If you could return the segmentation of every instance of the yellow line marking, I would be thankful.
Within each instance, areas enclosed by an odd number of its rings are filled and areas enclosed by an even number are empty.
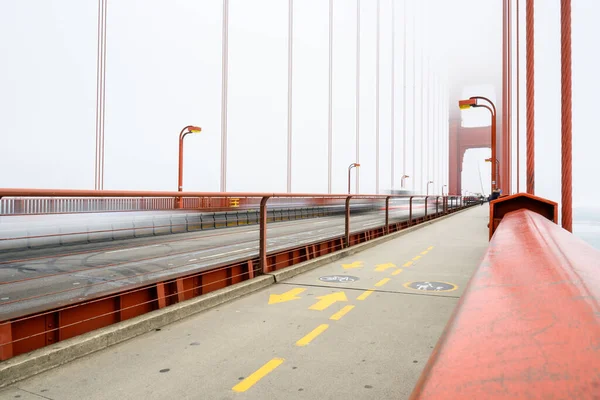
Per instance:
[[[251,387],[284,362],[284,358],[273,358],[256,371],[233,387],[232,390],[236,392],[244,392],[251,388]]]
[[[382,279],[374,285],[377,287],[380,287],[384,285],[391,280],[389,279],[391,278],[386,278]]]
[[[394,275],[394,276],[399,274],[404,270],[400,269],[398,269],[391,274]]]
[[[430,246],[430,248],[429,246],[427,250],[429,250],[429,251],[433,249],[434,247],[435,246]]]
[[[315,310],[322,311],[324,310],[333,304],[339,301],[347,301],[347,297],[343,291],[332,293],[317,297],[319,301],[308,308],[311,310]]]
[[[349,269],[358,268],[362,267],[363,263],[362,261],[354,261],[354,262],[347,264],[342,264],[343,269]]]
[[[373,290],[367,290],[356,299],[358,300],[364,300],[370,295],[373,293]]]
[[[392,263],[385,263],[387,264],[382,264],[376,265],[375,271],[380,272],[387,270],[387,269],[396,267],[396,265]]]
[[[426,255],[428,252],[429,251],[424,251],[420,253],[422,255]]]
[[[403,267],[408,267],[412,265],[414,263],[411,261],[406,262],[404,265],[403,263]]]
[[[411,259],[415,261],[420,259],[422,257],[420,256],[416,256]]]
[[[305,346],[307,345],[319,335],[325,331],[330,326],[327,324],[321,324],[316,328],[308,334],[296,342],[297,347],[298,346]]]
[[[355,307],[354,305],[347,305],[344,307],[339,311],[332,315],[329,319],[332,320],[340,320],[341,318]]]

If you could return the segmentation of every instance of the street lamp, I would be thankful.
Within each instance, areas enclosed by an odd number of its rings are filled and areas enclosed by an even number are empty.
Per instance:
[[[434,181],[428,181],[427,184],[427,192],[426,194],[428,197],[429,193],[429,185],[434,183],[432,182]]]
[[[201,132],[201,128],[196,126],[186,126],[181,130],[179,137],[179,153],[178,176],[178,191],[181,192],[183,188],[183,141],[184,137],[191,133],[197,133]],[[177,208],[181,208],[181,197],[177,197],[175,207]]]
[[[474,108],[481,107],[485,108],[489,110],[491,114],[491,141],[492,159],[497,159],[496,152],[496,108],[493,102],[487,98],[480,96],[473,96],[466,100],[459,100],[459,108],[462,110],[468,109],[472,107]],[[491,191],[493,192],[497,187],[497,183],[498,177],[495,169],[492,167],[491,178]],[[485,104],[479,104],[477,100],[482,100],[488,102],[491,107]]]
[[[351,174],[351,169],[355,167],[360,167],[360,164],[358,163],[352,163],[348,168],[348,194],[350,194],[351,190],[351,178],[350,180]]]
[[[405,178],[409,178],[411,176],[405,175],[404,174],[401,178],[401,188],[404,188],[405,186]]]
[[[499,161],[497,158],[495,161],[495,165],[496,166],[492,165],[492,170],[496,169],[495,170],[495,174],[496,172],[497,179],[500,179],[499,166]],[[492,158],[488,158],[484,160],[486,161],[484,162],[492,162]],[[494,193],[492,190],[492,194]],[[493,171],[492,173],[494,173]]]
[[[444,187],[448,187],[447,186],[445,183],[441,188],[441,195],[444,196]]]

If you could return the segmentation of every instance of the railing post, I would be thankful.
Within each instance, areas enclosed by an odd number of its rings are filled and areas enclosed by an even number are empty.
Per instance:
[[[436,217],[438,216],[439,212],[439,197],[436,197]]]
[[[350,247],[350,201],[352,197],[353,196],[348,196],[346,197],[345,206],[345,246],[346,248]]]
[[[268,273],[269,269],[267,263],[267,213],[266,204],[270,197],[262,197],[260,204],[260,217],[259,222],[260,226],[259,231],[259,257],[260,267],[263,273]]]
[[[412,226],[412,206],[413,196],[410,196],[409,203],[409,226]]]
[[[425,199],[425,210],[424,221],[426,221],[428,216],[428,197],[430,196],[426,196]]]
[[[389,201],[391,196],[387,196],[386,198],[385,205],[385,233],[386,235],[390,233],[389,230]]]

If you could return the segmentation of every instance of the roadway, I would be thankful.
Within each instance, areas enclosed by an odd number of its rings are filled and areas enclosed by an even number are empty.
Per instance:
[[[370,249],[268,287],[262,290],[72,362],[11,386],[0,392],[0,398],[43,399],[152,399],[167,398],[190,399],[407,399],[470,277],[487,249],[487,207],[475,207]],[[344,279],[323,278],[338,275]]]
[[[179,275],[202,271],[218,265],[249,259],[258,255],[258,225],[144,238],[56,247],[23,251],[4,251],[0,257],[0,321],[26,315],[125,290]],[[332,216],[322,218],[273,223],[269,223],[267,248],[269,252],[300,246],[344,235],[344,216]],[[384,214],[379,211],[368,214],[360,214],[351,218],[351,231],[356,232],[384,225]],[[390,221],[395,222],[408,219],[408,211],[393,209],[390,213]],[[413,217],[423,215],[425,211],[413,210]],[[430,207],[428,213],[435,212],[435,207]]]

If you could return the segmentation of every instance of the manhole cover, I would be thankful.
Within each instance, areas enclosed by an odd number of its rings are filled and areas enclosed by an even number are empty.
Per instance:
[[[320,281],[327,282],[332,283],[330,282],[345,283],[354,282],[359,280],[359,278],[355,276],[339,275],[332,275],[330,276],[323,276],[319,278]]]
[[[446,282],[432,281],[417,281],[415,282],[408,282],[404,284],[405,287],[410,289],[424,291],[430,291],[443,292],[457,290],[458,286],[454,284]]]

